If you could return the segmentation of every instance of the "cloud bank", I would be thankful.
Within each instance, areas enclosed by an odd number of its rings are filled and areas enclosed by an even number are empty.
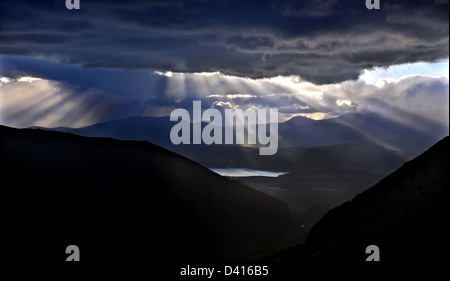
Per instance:
[[[85,70],[76,66],[64,65],[54,62],[40,62],[51,66],[41,69],[52,69],[30,77],[18,75],[26,73],[16,67],[29,68],[23,59],[3,57],[5,65],[15,65],[0,80],[0,123],[16,127],[24,127],[34,125],[49,127],[62,126],[77,127],[135,116],[168,116],[173,109],[178,108],[192,109],[192,100],[201,100],[203,109],[212,108],[223,110],[229,108],[267,108],[278,109],[280,115],[279,120],[285,120],[295,116],[304,116],[315,119],[329,118],[352,112],[375,112],[409,126],[425,129],[430,123],[448,127],[449,104],[449,91],[448,62],[441,62],[438,68],[430,64],[424,65],[419,64],[396,66],[384,71],[379,70],[367,71],[358,80],[322,85],[317,85],[295,76],[254,79],[232,76],[219,73],[168,73],[137,70],[131,71],[112,69],[97,69]],[[420,69],[428,71],[430,67],[435,69],[430,77],[420,73]],[[70,74],[65,81],[59,81],[61,73]],[[39,65],[39,61],[30,58],[29,65]],[[84,79],[94,74],[96,78],[92,81]],[[413,75],[406,70],[412,69],[419,74]],[[383,78],[386,76],[398,78]]]
[[[150,69],[162,72],[168,71],[189,73],[202,72],[217,72],[238,77],[265,78],[294,75],[316,84],[329,84],[357,78],[363,69],[421,61],[435,61],[448,58],[449,48],[448,1],[425,0],[407,1],[383,0],[381,10],[367,10],[362,0],[337,1],[260,0],[256,1],[212,0],[117,1],[109,0],[83,1],[81,10],[67,10],[62,0],[45,1],[5,0],[0,3],[0,53],[4,55],[40,56],[85,67],[132,69]]]

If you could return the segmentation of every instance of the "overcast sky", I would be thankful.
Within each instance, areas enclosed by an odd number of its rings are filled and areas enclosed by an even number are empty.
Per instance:
[[[81,0],[81,10],[66,10],[65,0],[33,1],[2,0],[0,7],[0,123],[17,127],[35,126],[80,126],[137,115],[166,116],[176,107],[192,107],[192,100],[201,100],[205,108],[277,108],[283,118],[301,115],[316,119],[326,118],[350,112],[376,111],[393,118],[403,112],[448,126],[448,101],[449,89],[448,66],[449,46],[448,1],[437,0],[419,1],[381,1],[381,10],[366,10],[365,0],[345,1],[330,0],[298,1],[197,0],[193,1],[105,1]]]

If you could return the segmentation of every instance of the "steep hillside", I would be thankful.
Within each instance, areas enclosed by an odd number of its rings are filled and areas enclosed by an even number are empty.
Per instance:
[[[375,185],[352,200],[328,212],[312,229],[304,245],[281,255],[278,264],[282,270],[289,268],[294,264],[318,264],[322,266],[335,264],[360,265],[367,265],[365,249],[369,245],[377,245],[380,250],[380,262],[377,270],[384,265],[392,269],[399,266],[407,266],[409,274],[415,270],[425,272],[429,270],[444,270],[448,260],[441,254],[448,251],[448,242],[449,232],[447,227],[449,203],[448,189],[449,185],[449,152],[450,138],[446,137],[420,156],[407,163]]]
[[[131,261],[150,262],[157,256],[160,263],[181,261],[237,259],[244,254],[261,248],[274,247],[288,243],[295,233],[297,227],[286,204],[265,194],[241,184],[222,177],[187,159],[145,141],[121,141],[104,138],[90,138],[64,133],[32,129],[16,129],[0,126],[0,153],[2,165],[2,197],[5,202],[4,227],[8,249],[4,253],[12,260],[27,260],[30,249],[39,254],[39,261],[54,260],[65,260],[65,247],[71,244],[79,245],[84,261]]]

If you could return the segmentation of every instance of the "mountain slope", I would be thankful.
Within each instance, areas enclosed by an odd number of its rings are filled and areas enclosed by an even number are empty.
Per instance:
[[[396,266],[418,264],[417,269],[427,270],[435,267],[442,270],[447,261],[441,254],[448,251],[448,238],[449,233],[447,225],[448,217],[449,203],[448,188],[450,183],[449,170],[449,152],[450,138],[446,137],[424,153],[413,160],[406,163],[400,168],[352,200],[330,211],[312,228],[305,244],[299,248],[285,254],[278,265],[282,268],[289,268],[289,265],[302,263],[351,264],[367,264],[365,250],[368,245],[377,245],[380,250],[380,265]]]
[[[108,137],[123,140],[146,140],[154,144],[166,147],[170,144],[170,131],[175,122],[171,122],[168,117],[131,117],[123,120],[116,120],[103,123],[98,123],[93,125],[80,128],[66,128],[64,127],[54,128],[54,130],[72,133],[84,136],[95,137]]]
[[[40,253],[39,261],[65,259],[65,247],[72,244],[78,245],[84,261],[137,261],[150,263],[156,255],[160,264],[185,260],[218,260],[238,257],[259,248],[277,246],[287,243],[296,230],[296,225],[286,205],[280,201],[237,182],[222,177],[187,159],[144,141],[121,141],[104,138],[88,138],[65,133],[27,129],[21,130],[0,126],[0,152],[3,169],[1,191],[6,201],[5,229],[9,248],[7,254],[10,259],[24,260],[25,254],[30,249]]]

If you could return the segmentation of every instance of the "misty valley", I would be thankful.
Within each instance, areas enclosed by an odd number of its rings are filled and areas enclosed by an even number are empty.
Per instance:
[[[421,199],[414,197],[416,192],[429,197],[423,205],[425,219],[430,223],[429,229],[435,229],[435,222],[427,217],[441,210],[441,189],[445,179],[448,160],[441,151],[448,148],[448,138],[417,158],[418,150],[426,150],[425,143],[434,143],[445,131],[432,136],[416,132],[417,140],[408,144],[414,149],[403,150],[386,148],[354,133],[338,143],[320,146],[293,146],[282,142],[277,154],[261,156],[257,147],[243,145],[209,146],[175,146],[164,141],[160,134],[169,120],[162,118],[133,118],[79,129],[59,128],[54,129],[44,128],[16,129],[0,126],[1,157],[7,164],[3,176],[12,186],[6,189],[5,194],[16,211],[6,222],[13,231],[9,233],[11,259],[19,260],[24,250],[34,247],[44,253],[43,260],[58,260],[60,249],[72,244],[80,247],[84,260],[96,261],[144,262],[150,258],[145,253],[151,252],[172,262],[158,264],[174,273],[173,265],[182,266],[186,263],[208,261],[224,265],[224,261],[259,262],[269,263],[274,271],[296,268],[291,263],[314,260],[334,261],[334,255],[347,259],[363,259],[361,247],[373,239],[348,230],[355,226],[345,218],[356,212],[364,216],[350,219],[362,224],[373,216],[384,217],[385,204],[395,207],[390,221],[403,224],[404,211],[411,203]],[[422,175],[417,181],[426,181],[419,188],[431,184],[430,190],[416,191],[405,201],[383,191],[384,182],[391,178],[405,180],[409,174],[432,173],[432,177]],[[311,121],[292,118],[290,122],[280,123],[280,141],[284,134],[292,134],[292,125],[311,131],[308,126],[315,126],[316,138],[324,137],[319,130],[323,123],[328,121],[326,131],[343,124],[340,120]],[[393,131],[385,135],[384,142],[390,141],[392,146],[401,146],[398,127],[394,126]],[[392,229],[374,221],[372,233],[391,233]],[[376,238],[380,247],[392,247],[392,241],[379,234]],[[365,197],[370,203],[378,192],[385,195],[376,195],[375,205],[368,209],[356,199]],[[414,168],[425,161],[438,161],[426,169]],[[374,116],[355,115],[350,117],[359,123]],[[328,243],[338,243],[340,250],[329,252]],[[345,205],[363,209],[347,214]],[[405,227],[417,218],[408,214]],[[128,128],[141,136],[125,135]],[[345,236],[352,233],[348,238],[335,238],[334,232]],[[415,169],[421,172],[400,172],[404,169]],[[395,251],[390,254],[394,260],[400,252]],[[417,232],[424,237],[429,233]],[[43,229],[38,234],[34,229]],[[158,143],[166,148],[148,142]]]
[[[277,154],[260,156],[258,147],[247,143],[240,145],[193,144],[189,145],[173,145],[168,138],[173,123],[167,118],[135,117],[76,129],[58,128],[56,130],[88,136],[99,136],[127,140],[147,140],[193,160],[213,170],[221,169],[226,172],[231,167],[240,168],[240,172],[259,171],[266,173],[284,173],[274,177],[268,177],[263,174],[249,173],[243,177],[235,173],[222,174],[276,198],[287,204],[304,234],[328,211],[352,198],[375,184],[387,175],[401,166],[404,162],[412,159],[446,135],[447,127],[429,123],[428,131],[412,128],[400,122],[394,122],[375,113],[362,114],[354,113],[317,121],[302,117],[296,117],[278,124],[279,132],[279,146]],[[199,129],[208,126],[207,122],[200,124]],[[300,235],[300,243],[306,235]]]

